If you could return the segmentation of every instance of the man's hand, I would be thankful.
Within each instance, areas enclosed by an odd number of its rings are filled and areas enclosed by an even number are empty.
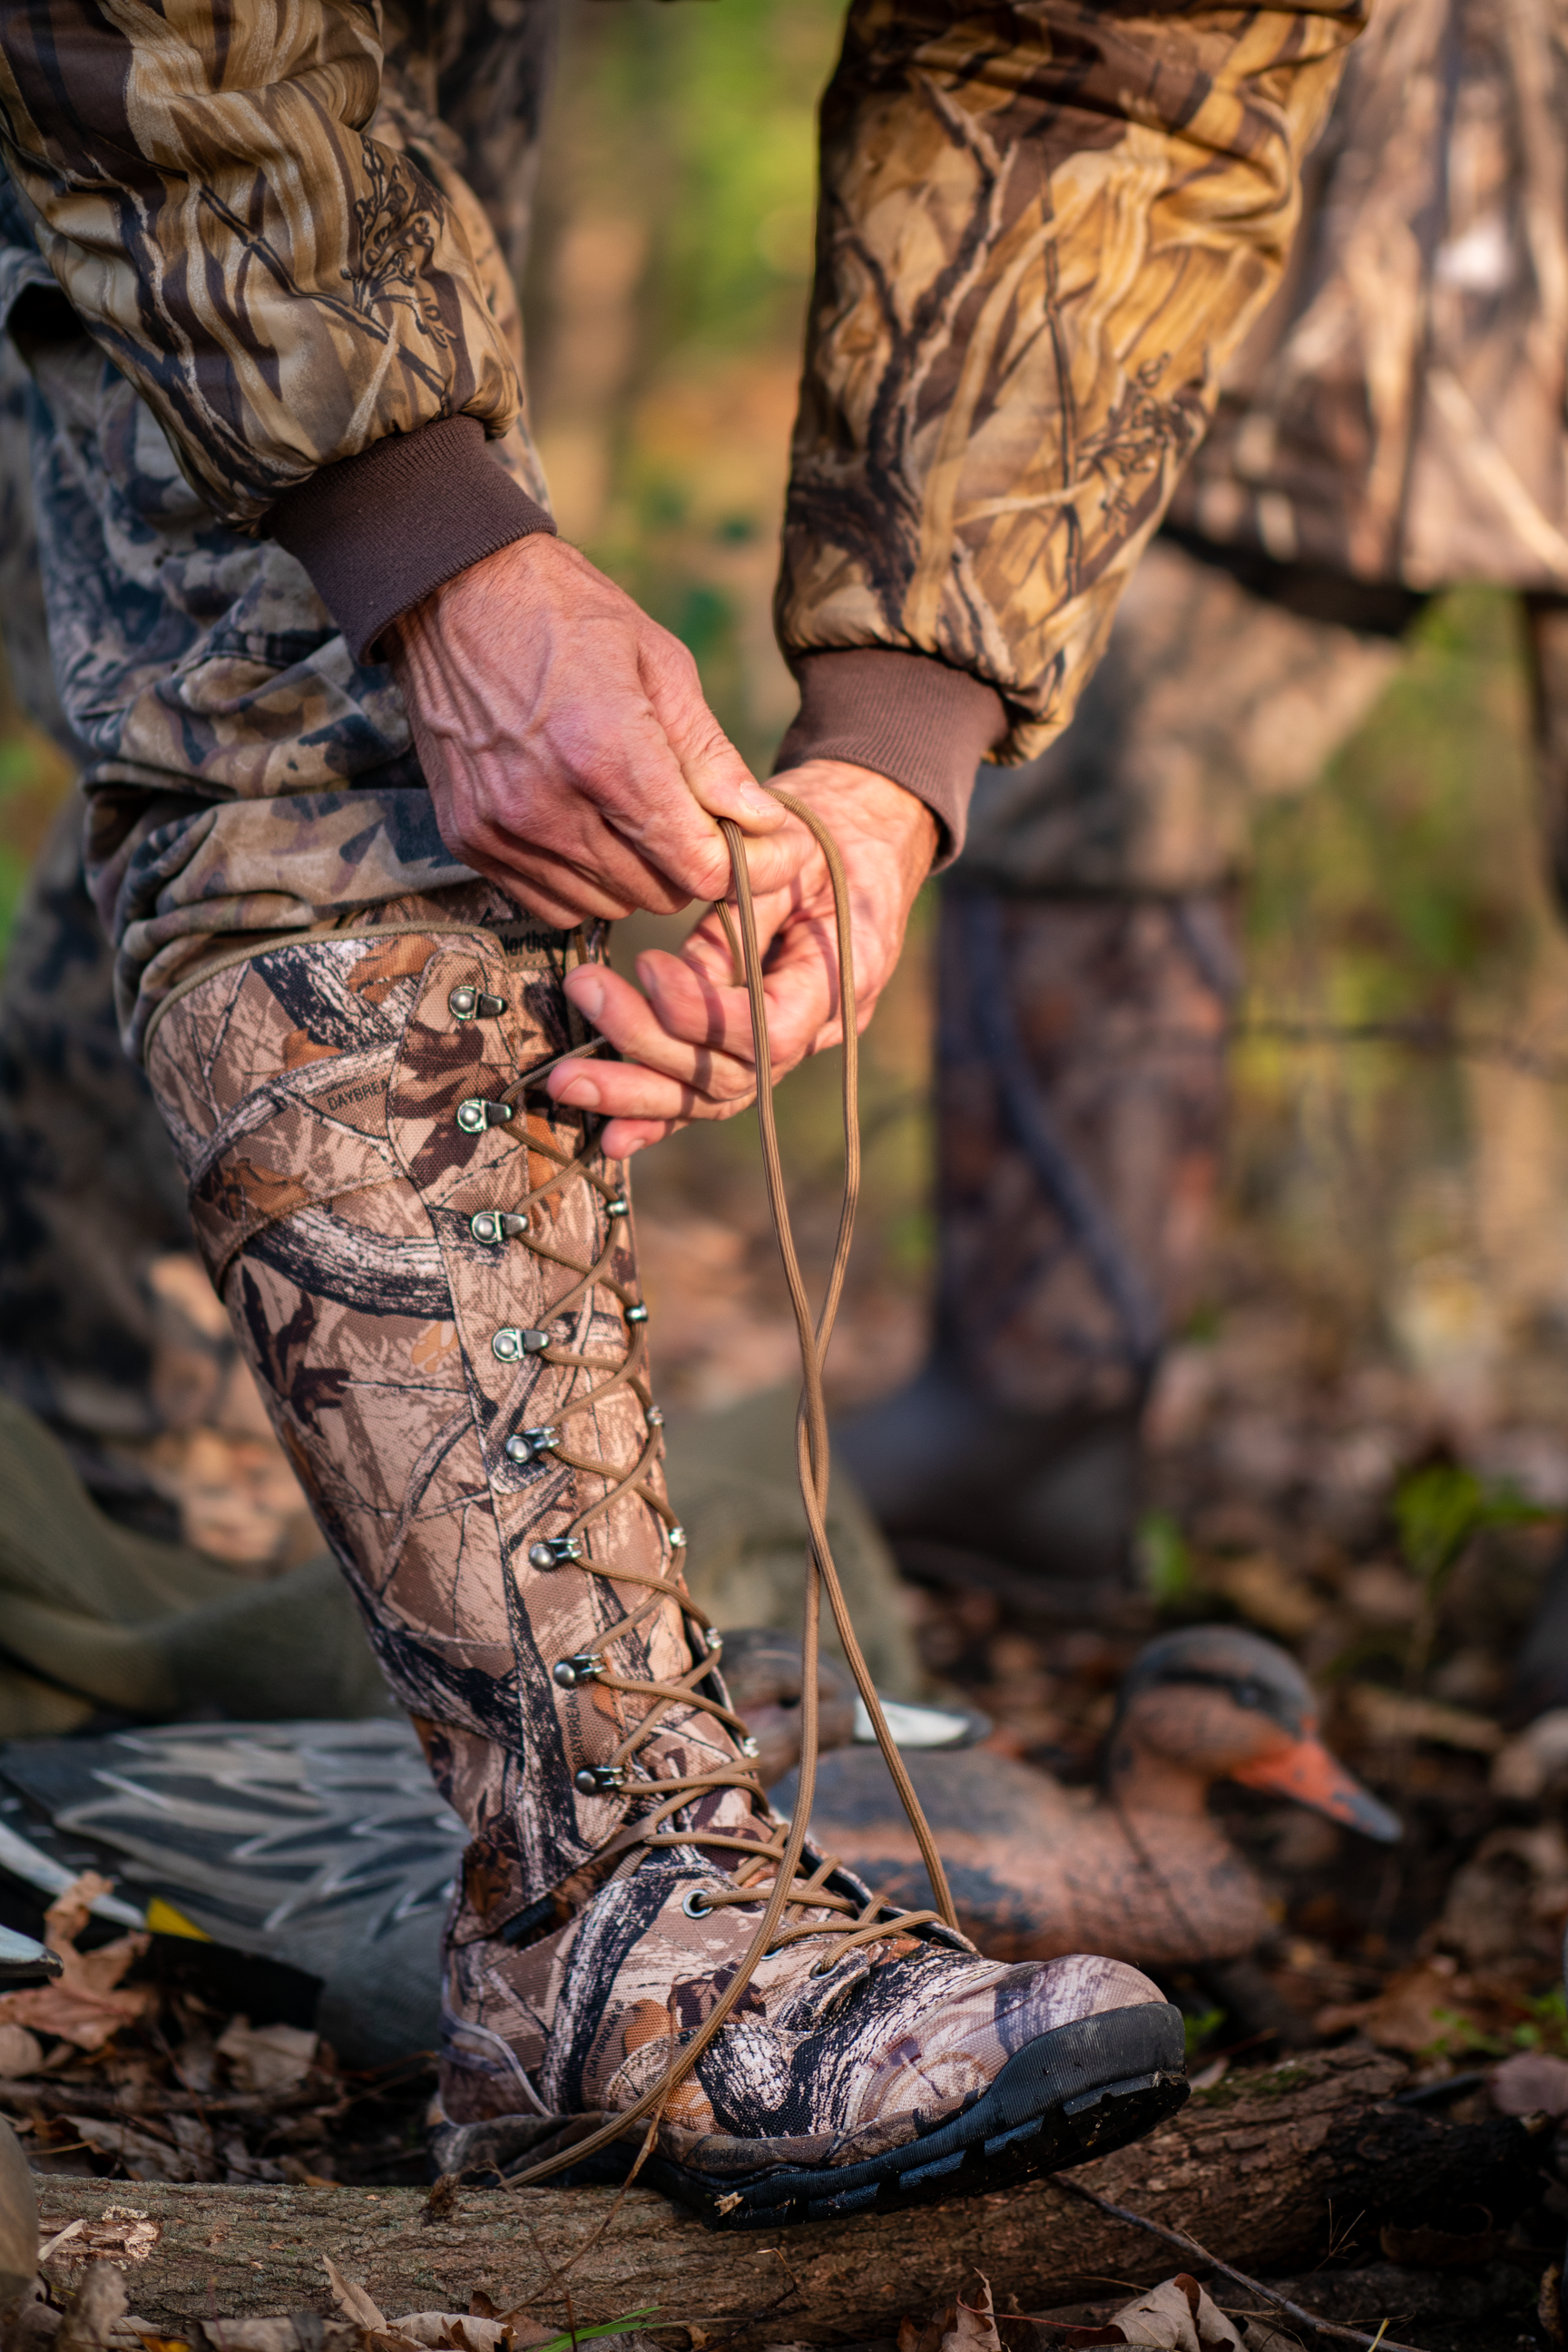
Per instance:
[[[458,575],[391,626],[389,657],[405,704],[443,839],[455,854],[548,923],[562,929],[639,909],[667,913],[730,890],[729,856],[715,818],[731,817],[747,835],[753,887],[773,892],[799,870],[804,846],[780,806],[755,782],[706,704],[692,656],[571,546],[543,533],[516,542]]]
[[[719,919],[710,913],[698,927],[679,956],[650,950],[637,961],[644,995],[605,965],[578,967],[565,982],[574,1003],[626,1057],[618,1064],[563,1061],[545,1082],[557,1101],[610,1115],[603,1146],[610,1158],[623,1158],[694,1118],[729,1118],[754,1099],[755,1077],[748,995],[734,981],[731,951]],[[816,760],[775,780],[824,820],[839,847],[850,890],[858,1028],[864,1027],[899,958],[910,907],[931,867],[938,841],[936,822],[922,802],[887,778],[847,763]],[[789,831],[801,865],[782,887],[756,887],[757,852],[750,859],[759,936],[765,957],[770,1055],[774,1080],[800,1061],[840,1040],[837,954],[831,883],[816,840],[792,817]]]

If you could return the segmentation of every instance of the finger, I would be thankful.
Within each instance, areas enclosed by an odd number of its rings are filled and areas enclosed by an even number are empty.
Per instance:
[[[673,1035],[704,1043],[748,1060],[752,1058],[750,1000],[736,964],[736,948],[716,908],[696,926],[677,954],[650,949],[637,959],[637,974],[662,1026]],[[813,940],[837,979],[837,946],[825,867],[819,874],[826,910],[809,912],[801,903],[801,887],[757,895],[752,900],[760,954],[767,964],[783,925],[789,923]]]
[[[721,971],[689,961],[686,955],[649,949],[637,958],[637,970],[651,1018],[667,1036],[711,1050],[750,1066],[754,1055],[749,1002],[745,988],[735,982],[727,949]]]
[[[564,1106],[610,1117],[668,1120],[731,1116],[752,1097],[750,1089],[737,1097],[716,1099],[702,1089],[637,1064],[603,1064],[567,1060],[550,1071],[544,1083],[552,1099]]]
[[[662,1031],[668,1035],[710,1039],[715,1066],[755,1066],[750,996],[742,989],[705,983],[679,958],[650,950],[638,961],[638,972]],[[774,1084],[818,1045],[834,1022],[837,971],[824,961],[819,942],[786,931],[763,982],[770,1066]]]
[[[706,702],[696,664],[687,646],[655,625],[649,627],[639,648],[643,675],[654,709],[694,799],[710,814],[730,817],[748,834],[763,836],[782,830],[789,815],[776,798],[758,783]]]
[[[602,1148],[607,1159],[626,1160],[648,1145],[664,1139],[690,1122],[629,1119],[612,1119],[602,1131]]]
[[[747,1094],[753,1083],[749,1065],[710,1046],[703,1038],[674,1035],[661,1024],[649,1001],[622,977],[603,964],[582,965],[566,979],[565,989],[572,1003],[616,1048],[624,1064],[643,1066],[697,1087],[701,1093],[717,1098]]]

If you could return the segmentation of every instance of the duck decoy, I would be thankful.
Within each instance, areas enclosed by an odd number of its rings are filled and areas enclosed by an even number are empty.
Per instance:
[[[416,1735],[405,1718],[186,1724],[0,1745],[0,1898],[8,1879],[41,1896],[55,1895],[89,1864],[114,1875],[117,1890],[92,1906],[108,1921],[216,1944],[317,1980],[314,2024],[349,2064],[372,2065],[435,2044],[439,2031],[439,1932],[466,1844],[466,1830],[436,1791]],[[764,1781],[789,1770],[799,1758],[800,1644],[774,1633],[748,1629],[724,1636],[721,1663],[739,1706],[753,1715]],[[887,1703],[900,1743],[962,1742],[989,1729],[984,1717]],[[874,1737],[864,1707],[842,1667],[823,1661],[823,1744]]]
[[[0,1842],[0,1876],[50,1893],[89,1864],[115,1877],[117,1893],[98,1907],[137,1926],[283,1965],[320,1983],[313,2022],[349,2064],[374,2065],[435,2044],[439,2026],[439,1932],[467,1837],[461,1823],[436,1791],[410,1723],[379,1717],[363,1721],[177,1725],[0,1746],[0,1790],[24,1804],[5,1815],[9,1835]]]
[[[0,1990],[18,1990],[49,1983],[60,1976],[64,1966],[58,1953],[25,1933],[0,1925]]]
[[[1293,1659],[1270,1641],[1230,1626],[1200,1626],[1159,1637],[1138,1654],[1120,1691],[1098,1790],[1068,1790],[1041,1769],[980,1748],[937,1757],[912,1751],[905,1760],[945,1864],[962,1927],[990,1957],[1020,1961],[1089,1950],[1154,1968],[1237,1958],[1255,1946],[1269,1922],[1264,1888],[1206,1805],[1208,1789],[1222,1779],[1288,1797],[1378,1841],[1399,1837],[1399,1821],[1331,1757],[1319,1736],[1313,1694]],[[891,1900],[928,1901],[925,1874],[879,1751],[848,1748],[819,1759],[812,1837]],[[773,1802],[788,1811],[794,1782],[777,1787]]]

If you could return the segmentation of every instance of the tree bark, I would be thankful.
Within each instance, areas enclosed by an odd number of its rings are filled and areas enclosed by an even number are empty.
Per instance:
[[[1165,2276],[1181,2264],[1159,2242],[1104,2218],[1047,2180],[937,2207],[772,2232],[718,2234],[650,2191],[593,2189],[460,2191],[447,2220],[425,2221],[423,2190],[110,2182],[39,2177],[43,2240],[82,2220],[45,2266],[57,2288],[72,2288],[94,2254],[124,2262],[132,2313],[169,2335],[186,2321],[332,2309],[321,2257],[329,2254],[390,2316],[425,2309],[464,2313],[478,2289],[501,2312],[521,2306],[544,2324],[585,2326],[657,2304],[656,2327],[686,2326],[738,2352],[786,2343],[890,2337],[906,2312],[923,2321],[976,2266],[989,2274],[999,2310],[1036,2311]],[[1326,2249],[1334,2166],[1326,2142],[1399,2085],[1405,2067],[1367,2049],[1314,2053],[1269,2071],[1230,2074],[1150,2138],[1082,2168],[1082,2179],[1105,2197],[1197,2236],[1215,2254],[1261,2274],[1307,2267]]]

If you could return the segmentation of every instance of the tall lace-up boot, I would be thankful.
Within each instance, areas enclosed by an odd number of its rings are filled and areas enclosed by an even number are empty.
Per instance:
[[[933,1353],[912,1385],[837,1431],[837,1445],[889,1533],[908,1544],[1004,1560],[1086,1599],[1118,1583],[1127,1562],[1137,1509],[1139,1422],[1168,1331],[1193,1307],[1217,1178],[1225,1115],[1224,1037],[1235,984],[1228,902],[1218,891],[1183,898],[1015,898],[951,883],[943,894],[939,961],[939,1273]]]
[[[471,1833],[448,1931],[442,2074],[447,2166],[516,2169],[584,2149],[567,2177],[620,2178],[644,2155],[642,2178],[737,2228],[960,2193],[1080,2158],[1145,2130],[1183,2098],[1181,2020],[1136,1969],[1088,1957],[1028,1967],[987,1963],[931,1912],[885,1909],[828,1860],[808,1855],[744,1995],[686,2076],[626,2133],[616,2120],[658,2086],[733,1981],[777,1878],[784,1843],[716,1669],[718,1641],[681,1580],[682,1536],[665,1492],[624,1170],[599,1156],[592,1122],[552,1105],[533,1081],[580,1037],[561,982],[585,943],[524,923],[485,885],[393,909],[383,928],[287,945],[210,970],[170,1003],[152,1036],[149,1073],[190,1179],[194,1226],[322,1527],[353,1583],[391,1686],[418,1723],[437,1781]]]

